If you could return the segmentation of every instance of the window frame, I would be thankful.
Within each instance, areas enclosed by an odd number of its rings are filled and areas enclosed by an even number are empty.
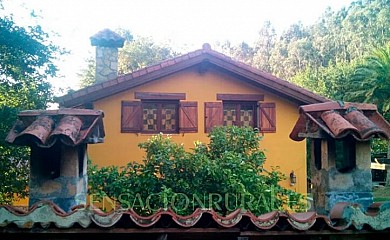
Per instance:
[[[195,101],[180,101],[186,99],[186,93],[170,93],[148,92],[134,92],[134,98],[139,100],[121,100],[121,118],[120,129],[121,133],[153,134],[161,132],[169,134],[188,133],[198,133],[198,103]],[[156,104],[160,110],[158,110],[157,129],[152,131],[144,130],[143,121],[143,112],[145,104],[150,104],[149,103]],[[175,120],[176,118],[175,130],[162,130],[162,110],[163,104],[175,104],[176,113]]]
[[[253,127],[257,127],[260,133],[276,133],[277,118],[276,107],[277,104],[274,102],[264,102],[264,94],[241,94],[221,93],[217,93],[216,98],[217,102],[204,102],[204,133],[210,133],[213,127],[218,126],[224,126],[223,115],[223,104],[229,101],[234,102],[252,102],[257,105],[256,110],[254,115],[256,119],[253,122]]]
[[[152,100],[146,99],[148,100],[141,100],[141,123],[142,121],[140,132],[143,133],[150,134],[157,133],[161,132],[169,134],[172,133],[179,133],[179,112],[180,104],[179,100]],[[175,106],[175,122],[176,120],[175,129],[173,130],[162,130],[162,115],[163,105],[169,105],[167,104],[171,104]],[[157,108],[156,119],[156,130],[145,130],[144,127],[143,120],[144,122],[143,114],[144,116],[143,112],[144,110],[146,105],[150,105],[152,104],[156,104]]]
[[[222,101],[222,106],[223,122],[223,126],[228,126],[225,124],[224,117],[225,105],[233,105],[235,106],[236,116],[236,123],[232,124],[235,126],[242,127],[243,125],[241,120],[240,122],[240,117],[241,108],[244,106],[248,106],[252,107],[253,114],[253,118],[252,122],[251,127],[256,128],[258,124],[258,102],[254,101],[240,101],[234,100],[236,101],[231,101],[225,100],[227,101]]]

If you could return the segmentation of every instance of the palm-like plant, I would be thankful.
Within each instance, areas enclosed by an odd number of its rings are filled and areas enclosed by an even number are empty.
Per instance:
[[[357,67],[349,82],[346,89],[350,89],[346,92],[344,100],[373,103],[377,105],[379,112],[381,112],[388,121],[390,120],[390,41],[386,46],[373,50],[371,54],[363,59],[363,60]],[[385,152],[387,147],[388,156],[390,156],[390,142],[385,143],[380,141],[374,141],[372,147],[373,151],[378,152]]]
[[[346,94],[346,99],[350,101],[355,101],[373,103],[377,105],[380,112],[386,117],[390,112],[390,42],[384,47],[376,49],[359,64],[351,78],[349,90]]]

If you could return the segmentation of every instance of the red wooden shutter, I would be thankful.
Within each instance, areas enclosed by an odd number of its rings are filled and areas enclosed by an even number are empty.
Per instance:
[[[260,132],[276,132],[276,112],[275,103],[260,103],[259,106],[259,128]]]
[[[121,132],[123,133],[127,133],[140,132],[141,130],[142,115],[141,106],[141,102],[139,101],[122,101],[121,112]]]
[[[180,102],[179,119],[179,131],[184,133],[185,132],[198,132],[198,115],[197,102]]]
[[[205,102],[205,132],[208,133],[211,131],[213,127],[218,126],[222,126],[223,124],[223,107],[222,102]]]

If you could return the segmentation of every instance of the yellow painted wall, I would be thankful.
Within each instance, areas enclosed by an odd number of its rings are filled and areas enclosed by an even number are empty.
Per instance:
[[[224,73],[216,71],[211,69],[202,75],[198,73],[195,67],[181,72],[115,95],[94,102],[94,108],[105,111],[104,123],[106,134],[105,143],[101,144],[89,145],[89,155],[93,162],[101,166],[114,165],[124,165],[128,162],[133,161],[142,161],[144,153],[137,145],[152,136],[151,134],[121,133],[120,129],[121,105],[121,100],[134,100],[134,92],[154,92],[177,93],[186,93],[186,101],[198,101],[198,133],[173,134],[172,139],[179,143],[184,143],[187,149],[192,148],[194,141],[199,140],[203,142],[208,142],[207,134],[204,133],[204,102],[217,102],[216,97],[216,93],[245,94],[264,94],[265,97],[264,102],[276,102],[276,133],[265,133],[261,146],[266,152],[267,159],[266,163],[266,167],[275,166],[280,166],[280,169],[287,177],[293,169],[297,176],[297,185],[290,187],[288,178],[281,185],[288,187],[301,193],[306,193],[306,153],[305,142],[295,142],[289,139],[289,135],[298,118],[298,105],[245,83],[234,78]]]

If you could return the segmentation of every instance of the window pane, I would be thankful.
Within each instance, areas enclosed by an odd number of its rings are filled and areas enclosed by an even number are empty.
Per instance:
[[[157,112],[158,112],[157,108],[157,104],[144,104],[143,107],[143,130],[146,131],[157,131]]]
[[[253,105],[241,105],[240,112],[240,118],[241,126],[254,126],[253,121],[254,123],[254,114]]]
[[[235,125],[236,121],[236,104],[224,104],[223,109],[223,120],[224,126],[230,126]]]
[[[175,131],[177,128],[177,111],[176,104],[164,104],[162,105],[161,122],[161,130],[164,131]]]

